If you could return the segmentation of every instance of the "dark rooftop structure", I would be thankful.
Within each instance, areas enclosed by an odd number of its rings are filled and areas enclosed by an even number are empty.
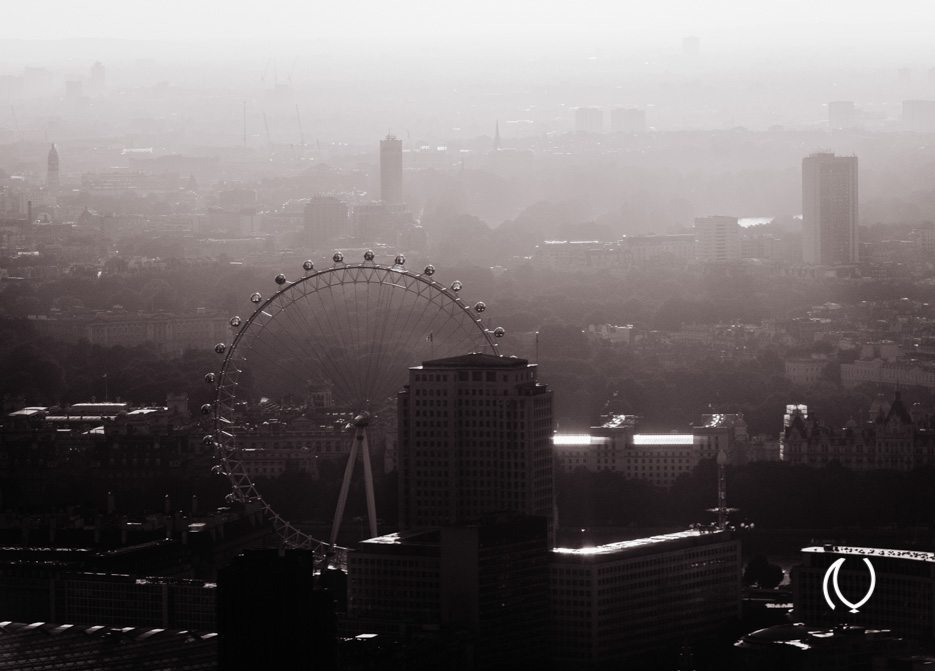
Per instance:
[[[423,362],[422,368],[490,368],[494,367],[501,368],[520,368],[525,367],[529,364],[528,360],[519,358],[500,356],[477,352],[453,357],[431,360]]]
[[[216,670],[217,638],[215,633],[197,634],[188,631],[129,627],[79,626],[67,624],[0,622],[0,670],[22,671],[106,669],[110,671],[154,671],[164,669],[180,671]]]

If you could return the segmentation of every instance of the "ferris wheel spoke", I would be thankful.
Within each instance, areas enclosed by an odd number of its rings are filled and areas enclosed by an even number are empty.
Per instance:
[[[379,357],[375,364],[375,372],[373,378],[373,394],[382,404],[386,395],[393,391],[389,386],[394,378],[402,379],[404,369],[397,366],[399,352],[406,335],[401,331],[406,319],[410,317],[413,311],[411,304],[405,310],[409,296],[402,285],[397,282],[398,278],[390,276],[390,282],[382,286],[384,290],[389,296],[386,318],[382,324],[383,328],[379,338]],[[397,304],[394,309],[394,301],[397,297]]]
[[[424,360],[434,358],[435,345],[438,341],[439,349],[448,354],[460,354],[470,347],[468,338],[460,342],[450,338],[448,327],[455,324],[454,317],[447,308],[437,309],[427,312],[429,305],[434,305],[433,301],[423,301],[423,308],[418,319],[414,319],[397,331],[405,336],[397,342],[397,346],[388,359],[383,377],[392,377],[394,369],[407,370],[410,366],[419,365]]]
[[[407,289],[410,301],[421,303],[421,311],[406,311],[406,321],[394,327],[393,332],[400,335],[394,340],[393,348],[389,351],[384,365],[380,372],[381,380],[380,384],[391,384],[392,378],[399,376],[411,366],[421,363],[418,354],[426,349],[432,350],[437,336],[441,335],[436,325],[437,319],[444,311],[438,309],[433,296],[422,294],[427,288],[420,283],[413,286],[411,283]],[[421,358],[426,359],[432,358],[430,354]],[[387,392],[392,392],[392,388],[387,388]],[[424,346],[429,343],[428,349]],[[432,305],[436,308],[431,310]]]
[[[258,399],[265,396],[286,405],[308,409],[308,387],[322,379],[332,386],[337,401],[346,408],[383,410],[398,385],[405,381],[408,368],[425,360],[480,350],[497,351],[497,344],[470,308],[449,288],[425,276],[414,274],[398,266],[388,267],[372,263],[337,265],[308,275],[284,287],[263,302],[234,334],[215,387],[214,429],[208,440],[231,485],[231,496],[236,500],[258,502],[264,507],[283,543],[291,547],[308,547],[324,558],[325,550],[339,561],[346,549],[317,540],[288,523],[260,494],[251,476],[252,461],[245,461],[242,445],[252,412]]]
[[[336,345],[335,339],[338,332],[331,315],[335,310],[333,303],[329,305],[324,300],[324,292],[319,289],[319,284],[315,283],[313,291],[306,291],[303,296],[309,312],[310,325],[314,325],[314,329],[309,329],[317,334],[318,342],[328,348],[325,353],[317,352],[315,357],[323,371],[327,371],[328,380],[337,388],[339,398],[346,403],[350,402],[353,393],[349,381],[340,369],[338,362],[330,348]],[[314,295],[320,308],[316,313],[314,305],[309,296]]]
[[[281,352],[274,351],[272,348],[259,345],[254,347],[249,351],[249,355],[244,357],[244,361],[248,370],[267,366],[279,372],[284,380],[292,381],[295,385],[298,366],[290,366],[282,362]],[[261,372],[259,370],[252,375],[256,384],[270,384],[268,380],[263,380],[260,376]],[[308,352],[323,365],[327,361],[316,352]],[[254,389],[254,393],[260,393],[261,389]],[[259,359],[260,366],[255,365]]]
[[[295,345],[296,338],[289,336],[278,322],[276,327],[271,327],[270,334],[279,336],[277,340],[278,348],[274,352],[268,345],[268,341],[257,338],[243,354],[243,359],[247,364],[248,369],[252,372],[254,384],[265,385],[270,392],[277,387],[271,380],[261,378],[262,370],[252,370],[256,368],[250,364],[251,359],[262,358],[273,365],[283,374],[279,386],[281,391],[282,380],[291,381],[295,373],[295,367],[286,365],[283,360],[301,361],[304,353],[300,345]],[[286,318],[291,322],[295,321],[288,312]],[[266,391],[257,388],[257,392]]]
[[[327,356],[327,352],[322,352],[321,348],[316,348],[311,346],[313,323],[306,311],[299,309],[295,309],[297,300],[293,300],[282,307],[296,333],[295,339],[284,338],[285,342],[297,341],[301,347],[292,372],[292,376],[301,375],[308,378],[311,373],[309,363],[315,361],[320,369],[329,370],[329,376],[333,377],[338,371],[334,369],[334,362],[332,357]],[[300,380],[298,382],[307,384],[309,380]],[[340,384],[345,384],[346,380],[341,379]]]
[[[362,372],[362,384],[364,389],[372,388],[376,350],[378,343],[374,329],[377,321],[380,317],[379,311],[380,307],[380,289],[378,283],[375,290],[372,283],[377,276],[377,269],[370,269],[367,274],[366,283],[362,284],[367,299],[365,303],[366,307],[364,311],[364,323],[362,334],[366,344],[365,365]]]
[[[421,310],[401,310],[397,311],[391,332],[393,336],[377,374],[375,385],[391,394],[392,390],[388,388],[393,378],[402,378],[403,372],[413,365],[417,365],[420,362],[412,360],[410,354],[416,339],[423,340],[430,336],[431,331],[422,328],[426,311],[428,307],[428,302],[422,302]],[[414,301],[414,296],[407,290],[401,294],[409,301]],[[400,324],[400,320],[405,313],[405,320]]]
[[[324,372],[324,377],[337,387],[339,397],[348,397],[353,393],[349,378],[341,372],[339,364],[340,357],[336,356],[335,348],[339,343],[334,339],[335,326],[326,326],[320,315],[330,315],[335,309],[334,305],[326,305],[322,300],[322,292],[318,291],[310,292],[306,290],[302,292],[303,303],[309,308],[303,311],[297,299],[292,306],[302,319],[304,327],[298,327],[303,334],[303,343],[308,343],[305,362],[315,361],[318,370],[306,370],[308,376],[319,375]],[[313,293],[318,297],[321,309],[316,312],[309,298],[309,293]]]
[[[349,286],[342,282],[341,284],[329,283],[328,288],[331,300],[335,307],[332,311],[336,317],[337,325],[340,330],[334,334],[342,346],[342,353],[345,359],[345,374],[352,389],[352,397],[348,400],[355,405],[359,405],[361,392],[359,380],[353,369],[353,362],[356,357],[353,328],[348,315],[348,306],[344,294]],[[335,297],[336,287],[339,294],[339,298]]]

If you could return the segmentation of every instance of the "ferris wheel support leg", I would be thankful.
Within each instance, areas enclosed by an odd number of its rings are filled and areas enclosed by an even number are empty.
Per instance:
[[[330,545],[334,546],[342,523],[351,479],[355,463],[357,458],[358,442],[355,436],[350,449],[341,487],[337,506],[334,517],[330,541]]]
[[[378,535],[374,488],[367,433],[365,429],[360,429],[361,435],[360,439],[363,464],[367,505],[368,512],[369,526],[371,537],[375,537]]]

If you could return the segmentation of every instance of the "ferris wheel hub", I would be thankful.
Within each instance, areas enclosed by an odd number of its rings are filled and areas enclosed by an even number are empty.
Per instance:
[[[358,428],[362,428],[369,425],[371,420],[371,414],[365,411],[359,414],[355,417],[353,421],[353,425]]]

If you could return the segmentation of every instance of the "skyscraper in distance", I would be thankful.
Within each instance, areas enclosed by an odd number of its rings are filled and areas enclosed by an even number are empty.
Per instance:
[[[402,187],[402,141],[392,135],[388,135],[380,143],[380,199],[385,204],[398,204],[403,202]]]
[[[398,395],[400,525],[404,530],[443,526],[497,511],[510,511],[553,519],[552,391],[537,380],[537,366],[523,359],[476,353],[429,361],[410,369],[409,383]]]
[[[803,159],[802,169],[803,191],[803,260],[806,264],[829,266],[854,264],[858,262],[857,222],[858,218],[858,162],[856,156],[837,156],[832,153],[815,153]]]
[[[59,156],[55,144],[53,143],[48,153],[47,160],[47,177],[46,184],[49,189],[54,191],[58,189],[60,184],[59,165]]]

